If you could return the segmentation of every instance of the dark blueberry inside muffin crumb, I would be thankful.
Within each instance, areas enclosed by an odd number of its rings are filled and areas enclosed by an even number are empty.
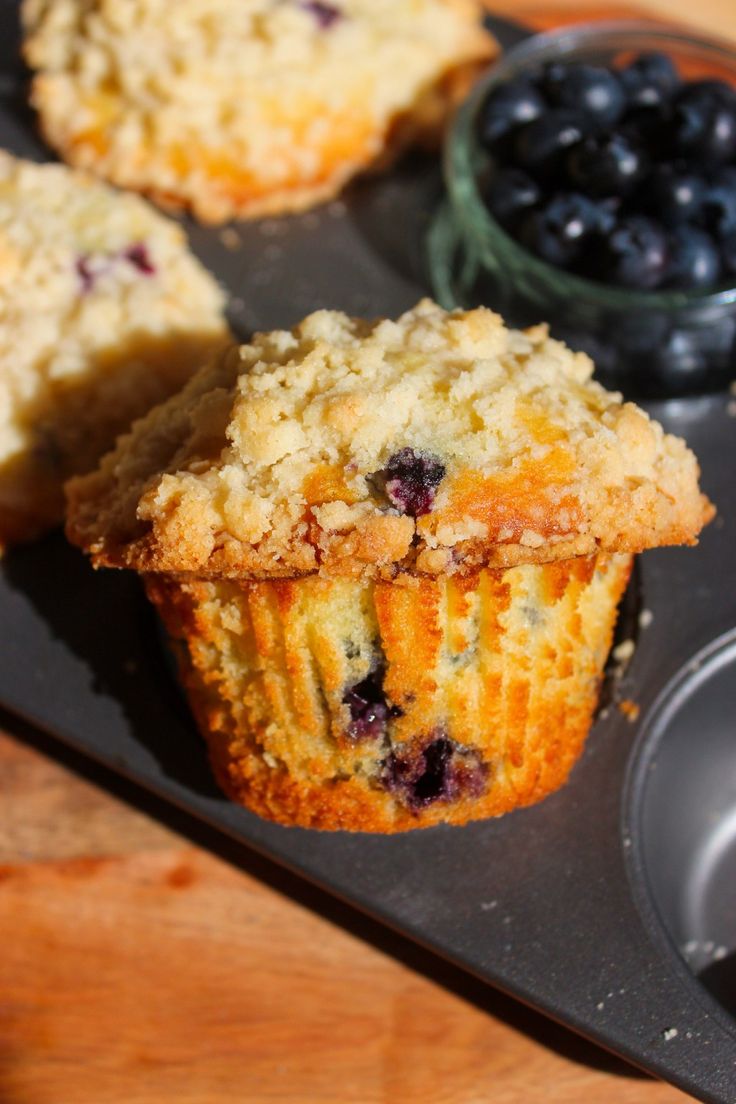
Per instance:
[[[93,290],[98,278],[112,271],[122,261],[126,261],[130,264],[140,273],[147,276],[152,276],[156,274],[156,268],[145,245],[139,241],[132,244],[120,252],[109,254],[83,254],[78,256],[75,263],[75,269],[81,283],[82,293],[88,293]]]
[[[380,664],[360,682],[349,688],[343,696],[343,703],[348,706],[351,719],[346,731],[349,738],[356,741],[367,739],[379,739],[384,736],[388,719],[392,717],[400,716],[402,711],[399,707],[389,704],[383,686],[385,668]]]
[[[440,800],[448,802],[455,801],[467,796],[479,796],[486,789],[487,767],[475,750],[463,747],[445,735],[438,735],[419,748],[392,751],[384,763],[384,781],[387,788],[403,800],[410,808],[420,809]]]
[[[94,285],[96,277],[91,264],[91,258],[87,255],[82,255],[77,258],[75,265],[75,269],[81,283],[81,287],[83,294],[91,291]]]
[[[143,243],[134,243],[123,254],[124,258],[136,268],[140,272],[145,275],[155,275],[156,269],[146,247]]]
[[[385,492],[391,504],[405,514],[416,517],[426,514],[432,509],[436,488],[447,473],[444,464],[436,457],[407,447],[402,449],[391,457],[381,475]]]
[[[327,30],[343,17],[343,13],[335,6],[322,0],[302,0],[301,7],[312,15],[316,21],[320,29]]]

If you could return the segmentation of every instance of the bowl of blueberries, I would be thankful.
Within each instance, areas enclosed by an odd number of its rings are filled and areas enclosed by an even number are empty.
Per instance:
[[[678,395],[720,389],[736,376],[736,49],[723,42],[650,23],[591,23],[531,37],[501,57],[460,109],[447,140],[445,163],[447,197],[429,230],[429,260],[436,295],[446,306],[488,304],[519,326],[549,320],[553,334],[590,353],[602,382],[638,396]]]

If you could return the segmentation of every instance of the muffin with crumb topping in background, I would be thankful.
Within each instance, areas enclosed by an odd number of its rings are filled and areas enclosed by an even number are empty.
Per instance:
[[[225,298],[217,283],[189,251],[183,230],[136,196],[122,195],[91,177],[59,165],[38,165],[0,151],[0,547],[31,539],[63,520],[63,481],[94,466],[131,422],[180,387],[229,334],[223,313]]]
[[[349,179],[410,141],[438,134],[448,113],[478,71],[495,53],[495,41],[481,26],[482,8],[478,0],[219,0],[193,0],[23,0],[24,54],[35,75],[31,94],[45,138],[68,162],[91,170],[121,186],[142,191],[163,204],[189,208],[201,221],[213,223],[301,209],[334,196]]]
[[[633,553],[666,543],[693,543],[714,509],[698,489],[698,466],[692,453],[640,410],[591,381],[592,362],[548,337],[545,327],[512,332],[489,310],[446,312],[426,300],[397,321],[362,322],[328,310],[314,313],[292,331],[261,334],[213,359],[182,392],[141,420],[96,471],[69,484],[68,535],[100,565],[132,567],[145,575],[147,589],[177,646],[183,679],[222,786],[234,799],[283,824],[389,832],[492,816],[540,799],[563,783],[583,746]]]

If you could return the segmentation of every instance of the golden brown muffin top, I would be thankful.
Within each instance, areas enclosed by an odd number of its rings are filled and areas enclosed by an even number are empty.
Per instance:
[[[488,309],[447,312],[426,299],[396,321],[363,322],[332,311],[317,311],[292,330],[257,334],[250,344],[231,348],[206,367],[179,394],[141,420],[94,473],[69,483],[68,535],[101,565],[127,566],[146,571],[189,572],[212,577],[286,577],[309,573],[392,576],[398,571],[435,574],[553,560],[602,551],[638,551],[663,544],[692,543],[715,511],[698,489],[698,462],[682,440],[667,434],[641,410],[593,381],[591,360],[549,337],[546,326],[514,332]]]
[[[481,27],[482,4],[476,0],[124,0],[23,0],[24,54],[35,74],[31,93],[46,140],[72,164],[89,169],[123,187],[142,190],[165,205],[188,206],[206,223],[299,209],[332,195],[354,174],[393,150],[397,140],[440,130],[456,90],[496,52],[493,38]]]

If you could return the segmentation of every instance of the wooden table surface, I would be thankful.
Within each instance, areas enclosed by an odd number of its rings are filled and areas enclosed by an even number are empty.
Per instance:
[[[418,950],[266,862],[233,845],[0,713],[0,1091],[0,1104],[453,1104],[670,1104],[691,1099],[668,1085],[647,1078],[577,1037]],[[649,0],[649,10],[736,37],[735,0]],[[506,0],[508,14],[550,22],[546,0],[525,7]],[[607,10],[586,0],[584,14]],[[569,3],[565,13],[580,16],[580,4]]]

